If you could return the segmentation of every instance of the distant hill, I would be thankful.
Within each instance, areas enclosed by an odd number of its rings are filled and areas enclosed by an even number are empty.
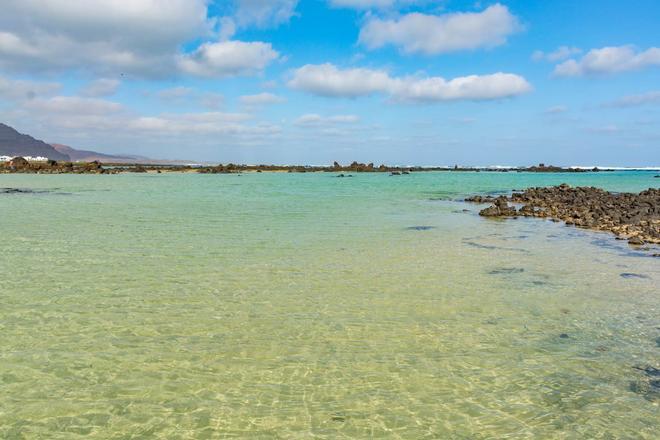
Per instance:
[[[192,163],[190,161],[174,160],[168,160],[154,159],[137,155],[114,155],[87,150],[78,150],[66,145],[53,143],[52,147],[59,152],[68,156],[75,162],[88,162],[97,161],[103,163],[133,164],[172,165],[180,164],[185,165]]]
[[[143,163],[153,161],[152,159],[140,156],[133,156],[113,155],[86,150],[79,150],[63,144],[50,144],[54,149],[60,153],[68,156],[72,161],[83,162],[90,162],[94,161],[120,163]]]
[[[46,157],[53,160],[64,161],[71,160],[67,154],[58,151],[50,145],[42,141],[35,139],[29,135],[21,134],[10,126],[0,123],[0,156],[30,156],[35,157],[39,156]]]

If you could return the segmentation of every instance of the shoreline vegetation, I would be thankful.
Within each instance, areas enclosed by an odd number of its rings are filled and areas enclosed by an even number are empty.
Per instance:
[[[590,169],[561,167],[550,165],[541,164],[529,167],[462,167],[457,165],[453,167],[391,166],[382,164],[376,167],[373,163],[362,163],[354,162],[349,165],[342,165],[335,161],[332,166],[274,165],[221,164],[215,165],[160,165],[136,163],[132,164],[104,162],[67,162],[51,160],[43,161],[29,161],[22,157],[16,157],[6,162],[0,162],[0,174],[14,173],[33,174],[100,174],[185,172],[205,174],[237,174],[251,172],[282,172],[297,173],[320,172],[359,173],[389,173],[393,175],[408,174],[412,172],[438,171],[489,172],[530,172],[553,173],[578,173],[608,171],[613,170],[594,168]],[[337,177],[351,177],[351,175],[341,174]]]
[[[476,196],[466,198],[465,201],[479,204],[494,203],[490,206],[480,211],[479,215],[486,217],[507,218],[528,217],[547,218],[554,221],[564,221],[567,226],[574,226],[587,229],[612,232],[619,240],[627,240],[632,246],[642,246],[646,244],[660,244],[660,189],[650,188],[637,194],[631,193],[614,193],[593,187],[572,187],[564,183],[553,187],[536,187],[514,192],[509,197]]]

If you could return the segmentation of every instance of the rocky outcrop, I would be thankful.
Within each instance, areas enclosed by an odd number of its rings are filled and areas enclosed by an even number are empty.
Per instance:
[[[517,216],[517,212],[515,207],[508,205],[506,197],[500,195],[495,201],[493,205],[479,212],[479,215],[489,217],[513,217]]]
[[[109,169],[105,168],[98,162],[82,163],[60,162],[52,160],[44,162],[27,162],[23,157],[18,157],[7,163],[0,164],[0,173],[46,174],[115,174],[121,170],[115,169]]]
[[[646,243],[660,243],[660,189],[648,189],[638,194],[628,193],[611,193],[595,187],[571,187],[565,184],[555,187],[543,188],[545,187],[530,188],[521,192],[514,192],[509,198],[503,197],[496,198],[494,205],[481,211],[480,215],[502,217],[520,216],[535,217],[546,217],[563,221],[569,225],[612,232],[622,239],[627,239],[632,245],[642,245]],[[518,210],[508,206],[507,201],[522,205]],[[486,199],[474,197],[466,200],[482,203]]]

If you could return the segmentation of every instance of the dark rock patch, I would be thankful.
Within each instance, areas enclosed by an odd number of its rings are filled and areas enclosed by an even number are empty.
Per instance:
[[[652,377],[660,377],[660,369],[650,366],[646,365],[648,366],[634,366],[633,368],[640,371],[644,372],[647,376]]]
[[[501,268],[497,268],[492,270],[487,273],[491,275],[513,274],[523,273],[524,272],[524,268],[515,268],[503,267]]]
[[[53,189],[39,189],[17,188],[0,188],[0,195],[6,194],[7,195],[28,195],[47,194],[66,195],[70,195],[70,193],[60,192],[57,188]]]
[[[569,337],[569,335],[565,333],[563,333],[558,336],[562,339],[568,339]]]
[[[437,228],[433,226],[409,226],[411,227],[407,227],[406,230],[423,231],[431,230]]]
[[[543,187],[529,188],[522,192],[515,192],[509,198],[501,196],[495,199],[478,196],[466,198],[466,201],[481,203],[488,201],[494,202],[493,205],[481,211],[480,215],[491,217],[514,217],[518,216],[547,218],[564,221],[568,225],[588,229],[608,231],[628,241],[631,245],[638,246],[648,243],[660,244],[660,188],[651,188],[637,194],[629,193],[612,193],[593,187],[570,187],[567,183],[554,187]],[[521,209],[509,206],[507,201],[522,205]]]
[[[641,395],[648,400],[653,401],[660,399],[660,378],[660,369],[649,366],[636,366],[632,368],[644,372],[644,376],[637,380],[630,382],[629,390]]]
[[[531,253],[528,250],[516,248],[510,248],[491,245],[487,245],[468,240],[463,240],[464,244],[469,246],[481,249],[492,250],[498,250],[511,251],[523,253],[527,254]]]
[[[491,217],[515,217],[517,214],[516,208],[508,205],[506,197],[501,196],[497,198],[492,206],[480,211],[479,214],[480,216]]]
[[[619,275],[623,278],[630,279],[649,279],[650,277],[646,275],[640,274],[632,273],[624,272],[626,273],[622,273]]]
[[[35,191],[31,189],[11,188],[0,188],[0,194],[30,194],[35,193]]]

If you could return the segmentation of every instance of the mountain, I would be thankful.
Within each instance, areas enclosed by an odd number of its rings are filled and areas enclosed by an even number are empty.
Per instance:
[[[179,160],[168,160],[154,159],[142,156],[134,155],[114,155],[87,150],[83,150],[75,149],[67,145],[52,143],[52,147],[60,153],[69,156],[73,162],[90,162],[95,161],[108,163],[127,164],[132,164],[171,165],[187,165],[194,162]]]
[[[113,155],[86,150],[78,150],[66,145],[53,143],[51,146],[60,153],[68,156],[72,161],[83,162],[90,162],[94,161],[120,163],[142,163],[151,161],[153,160],[140,156],[133,156]]]
[[[50,145],[42,141],[35,139],[29,135],[21,134],[11,127],[0,122],[0,156],[30,156],[35,157],[40,156],[59,161],[70,161],[69,155],[58,151]]]

